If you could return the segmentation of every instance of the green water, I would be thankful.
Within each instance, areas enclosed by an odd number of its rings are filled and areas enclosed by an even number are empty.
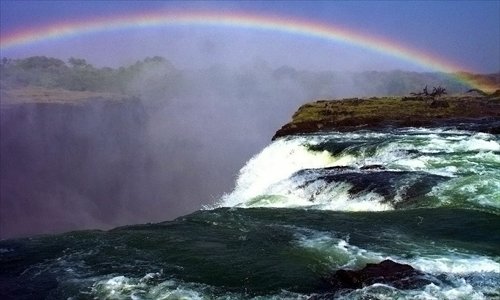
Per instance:
[[[123,299],[136,294],[151,298],[158,286],[172,284],[162,292],[166,294],[179,286],[189,292],[188,283],[197,283],[190,289],[205,297],[223,296],[246,297],[279,295],[284,290],[295,293],[294,296],[314,294],[322,285],[322,277],[339,268],[356,267],[388,257],[398,261],[421,265],[438,275],[457,268],[467,269],[469,264],[485,264],[488,280],[500,280],[500,219],[497,215],[483,212],[457,209],[427,209],[381,212],[341,212],[262,208],[258,209],[219,209],[211,211],[201,211],[172,222],[119,228],[108,232],[87,231],[1,242],[2,256],[1,278],[4,286],[2,292],[17,298],[30,298],[30,289],[38,296],[80,299],[97,298],[112,298],[109,280],[122,276],[129,281],[114,286]],[[437,257],[464,260],[460,262],[447,261],[447,266],[431,266]],[[4,280],[16,276],[16,286]],[[471,282],[480,286],[485,282]]]

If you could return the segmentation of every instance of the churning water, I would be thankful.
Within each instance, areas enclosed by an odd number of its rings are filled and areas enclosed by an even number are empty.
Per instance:
[[[170,222],[122,227],[109,231],[84,231],[55,235],[0,241],[0,298],[27,299],[45,298],[52,299],[305,299],[322,296],[341,299],[500,299],[500,137],[496,135],[446,128],[424,129],[410,128],[381,131],[337,132],[287,137],[276,140],[249,161],[241,170],[234,189],[210,207]],[[329,291],[324,289],[324,278],[340,269],[361,269],[368,263],[376,263],[386,259],[408,264],[432,278],[432,282],[421,287],[402,290],[380,283],[353,290]]]

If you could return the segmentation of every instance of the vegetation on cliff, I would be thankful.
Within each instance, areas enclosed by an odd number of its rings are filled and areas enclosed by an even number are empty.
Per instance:
[[[136,97],[147,98],[147,93],[176,95],[181,82],[178,78],[182,75],[169,61],[161,57],[148,57],[125,67],[115,68],[106,67],[98,68],[89,63],[85,59],[71,58],[66,62],[56,58],[41,56],[36,56],[23,59],[13,59],[3,58],[0,67],[1,74],[0,87],[2,98],[2,103],[63,103],[77,103],[95,99],[116,101]]]
[[[302,105],[293,116],[292,121],[277,131],[273,139],[287,135],[296,134],[313,133],[319,131],[337,130],[372,129],[377,127],[394,126],[402,127],[410,126],[457,125],[464,122],[484,120],[488,123],[478,127],[480,131],[500,132],[499,122],[500,118],[500,97],[497,92],[486,96],[470,95],[466,94],[458,96],[432,97],[413,96],[409,97],[389,97],[360,99],[356,98],[337,100],[322,100]]]
[[[383,72],[372,71],[358,72],[312,71],[298,70],[288,66],[273,68],[264,64],[258,64],[231,69],[225,66],[214,66],[205,70],[180,70],[165,58],[157,56],[145,58],[134,63],[116,68],[104,67],[96,67],[82,58],[69,58],[66,62],[60,59],[42,56],[35,56],[19,59],[2,58],[0,65],[0,88],[2,92],[2,102],[21,94],[20,98],[31,95],[43,102],[50,102],[50,97],[39,97],[40,92],[57,96],[61,93],[51,93],[47,90],[63,90],[79,92],[112,93],[139,97],[144,100],[151,100],[181,98],[187,94],[196,94],[201,97],[206,96],[207,92],[218,94],[218,98],[229,97],[244,101],[250,98],[260,98],[263,102],[276,101],[278,92],[287,100],[295,97],[301,101],[305,99],[376,96],[402,96],[419,89],[426,85],[446,87],[448,94],[462,93],[472,88],[451,74],[439,73],[421,73],[396,70]],[[459,77],[490,86],[499,86],[500,74],[471,74],[461,73]]]
[[[84,91],[103,92],[126,93],[130,92],[129,86],[137,76],[147,69],[149,70],[162,68],[169,71],[171,75],[175,75],[176,70],[171,63],[164,58],[156,56],[154,57],[148,57],[131,65],[115,69],[107,67],[100,68],[95,67],[84,59],[76,58],[70,58],[67,63],[59,59],[42,56],[36,56],[23,59],[13,59],[3,58],[0,67],[2,78],[1,77],[2,88],[17,88],[29,86],[33,86],[54,89],[59,88],[74,91]],[[164,76],[157,79],[160,80],[165,79]]]

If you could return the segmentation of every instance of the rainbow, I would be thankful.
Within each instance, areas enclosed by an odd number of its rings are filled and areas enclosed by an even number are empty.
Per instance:
[[[236,12],[223,13],[200,11],[157,11],[138,14],[91,19],[80,21],[54,23],[41,28],[32,28],[4,34],[0,38],[0,49],[5,50],[44,41],[56,40],[83,34],[142,28],[174,26],[214,26],[256,29],[279,32],[317,38],[351,45],[364,48],[395,57],[435,71],[451,74],[458,80],[473,87],[489,91],[497,89],[495,84],[476,81],[473,77],[463,71],[468,69],[431,54],[409,48],[390,40],[380,37],[367,35],[329,24],[297,18],[290,19],[284,16]]]

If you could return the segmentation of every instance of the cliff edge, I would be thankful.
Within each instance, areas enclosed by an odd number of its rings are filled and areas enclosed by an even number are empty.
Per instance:
[[[22,87],[14,89],[0,89],[0,163],[1,167],[0,178],[0,238],[8,238],[34,234],[57,232],[93,227],[105,228],[128,223],[127,215],[121,212],[122,207],[139,212],[143,204],[139,201],[127,200],[145,197],[141,184],[148,181],[142,179],[144,167],[149,158],[146,153],[148,114],[140,100],[126,95],[85,91],[74,91],[36,87]]]
[[[292,121],[286,124],[274,134],[273,140],[288,135],[311,134],[316,132],[335,131],[348,131],[364,129],[376,130],[391,127],[427,127],[450,126],[491,133],[500,133],[500,90],[490,95],[465,95],[434,98],[430,97],[388,97],[356,98],[337,100],[322,100],[305,104],[298,109],[292,117]]]

